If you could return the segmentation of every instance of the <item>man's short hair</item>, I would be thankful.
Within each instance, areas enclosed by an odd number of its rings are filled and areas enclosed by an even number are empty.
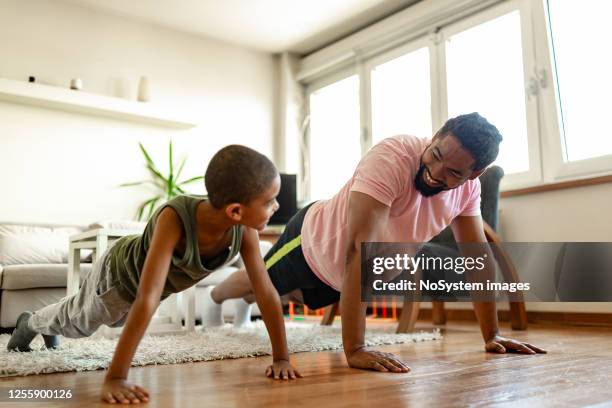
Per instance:
[[[262,154],[250,148],[240,145],[228,145],[217,152],[212,158],[206,170],[204,180],[209,200],[213,207],[220,208],[228,204],[235,203],[247,204],[270,187],[278,172],[272,161]]]
[[[484,169],[496,159],[499,151],[499,145],[503,138],[498,129],[479,114],[476,112],[462,115],[449,119],[440,130],[440,135],[452,134],[458,139],[462,146],[472,154],[475,160],[473,170],[478,171]]]

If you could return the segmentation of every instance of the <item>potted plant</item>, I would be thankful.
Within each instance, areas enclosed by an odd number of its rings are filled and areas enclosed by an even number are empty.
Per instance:
[[[196,176],[179,182],[187,157],[183,158],[175,173],[172,142],[170,139],[169,146],[169,171],[167,175],[164,175],[160,172],[142,143],[138,144],[144,157],[146,166],[152,178],[151,180],[146,180],[121,184],[120,187],[128,187],[146,184],[152,184],[158,190],[158,194],[142,203],[137,210],[137,219],[141,222],[146,211],[146,220],[150,218],[161,199],[167,201],[181,194],[189,194],[183,189],[187,185],[204,179],[204,176]]]

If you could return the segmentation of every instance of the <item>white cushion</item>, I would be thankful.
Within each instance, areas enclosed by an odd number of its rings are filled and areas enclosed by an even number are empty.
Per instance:
[[[66,288],[43,288],[39,289],[11,290],[2,291],[0,311],[0,327],[14,327],[18,317],[24,310],[35,311],[50,304],[56,303],[61,299],[66,296]]]
[[[67,264],[29,264],[27,265],[13,265],[4,267],[2,274],[1,288],[5,290],[18,290],[36,288],[66,287],[68,266]],[[81,263],[80,270],[81,283],[84,278],[92,269],[92,264],[85,264]]]
[[[10,224],[0,224],[0,263],[5,266],[23,264],[66,263],[68,258],[69,236],[80,233],[84,229],[77,227],[56,227],[46,226]]]

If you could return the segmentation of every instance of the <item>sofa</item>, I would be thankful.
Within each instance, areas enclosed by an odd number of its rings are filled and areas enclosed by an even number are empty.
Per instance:
[[[68,264],[68,245],[70,236],[95,228],[118,228],[117,223],[96,223],[85,226],[30,223],[0,222],[0,332],[10,332],[15,325],[18,315],[25,310],[34,311],[59,300],[66,295],[66,288]],[[216,271],[196,285],[196,319],[201,318],[201,308],[198,298],[205,286],[217,284],[242,267],[242,262],[238,256],[232,263]],[[81,281],[92,269],[91,254],[83,249],[81,256]],[[233,315],[233,301],[224,303],[223,314],[228,317]],[[139,234],[145,226],[141,223],[127,222],[128,227]],[[262,241],[261,245],[262,255],[270,249],[271,244]],[[253,311],[254,316],[260,314],[255,304]],[[179,306],[182,299],[179,295]],[[121,226],[125,229],[126,223]]]

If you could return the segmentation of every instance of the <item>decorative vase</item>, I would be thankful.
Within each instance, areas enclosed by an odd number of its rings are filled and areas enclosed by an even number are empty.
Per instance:
[[[83,86],[82,80],[78,78],[74,78],[76,79],[71,79],[70,84],[70,89],[73,90],[81,90]]]
[[[138,95],[137,100],[141,102],[146,102],[150,101],[151,96],[150,95],[150,86],[148,78],[145,76],[141,76],[139,81],[138,90]]]

